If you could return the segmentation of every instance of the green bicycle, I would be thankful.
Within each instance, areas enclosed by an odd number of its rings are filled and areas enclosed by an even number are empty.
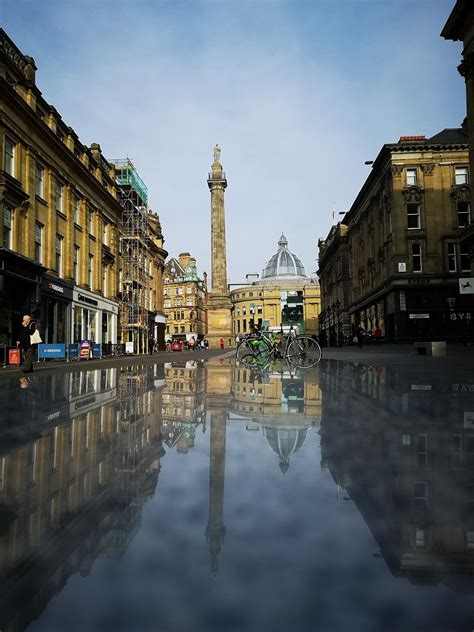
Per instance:
[[[239,362],[247,366],[267,364],[270,361],[278,359],[285,359],[291,364],[302,369],[314,367],[318,364],[322,356],[322,352],[318,342],[308,335],[291,335],[283,336],[284,341],[283,345],[278,344],[281,338],[269,332],[260,331],[243,339],[239,344],[236,351],[236,357]]]

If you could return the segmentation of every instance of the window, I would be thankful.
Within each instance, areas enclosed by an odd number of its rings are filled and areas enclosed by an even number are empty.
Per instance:
[[[64,213],[64,205],[63,192],[64,188],[59,182],[55,182],[55,197],[56,211],[62,213]]]
[[[12,233],[13,225],[13,210],[7,207],[4,207],[3,218],[3,245],[5,248],[12,249],[13,239],[13,231]]]
[[[104,266],[103,271],[103,296],[106,297],[108,296],[108,278],[109,266]]]
[[[418,481],[414,483],[414,503],[416,508],[421,509],[428,507],[428,483],[424,481]]]
[[[422,272],[422,249],[421,244],[414,243],[411,245],[412,255],[412,266],[413,272]]]
[[[76,245],[74,247],[74,280],[76,284],[79,283],[79,255],[80,247]]]
[[[464,201],[459,201],[457,204],[458,227],[464,227],[470,225],[470,202]]]
[[[474,531],[467,531],[466,534],[466,545],[468,550],[474,550]]]
[[[447,244],[447,251],[448,267],[448,271],[451,272],[455,272],[457,271],[457,267],[456,244],[451,242]]]
[[[242,315],[246,315],[246,306],[243,306],[242,309]]]
[[[455,170],[455,184],[458,185],[468,184],[469,182],[469,173],[467,165],[466,167],[456,167]]]
[[[73,212],[74,220],[75,224],[80,225],[79,208],[79,200],[77,196],[73,194]]]
[[[42,236],[43,226],[40,222],[35,222],[35,262],[42,264]]]
[[[406,176],[406,182],[407,186],[416,186],[417,184],[417,173],[416,169],[407,169]]]
[[[470,262],[470,249],[469,244],[461,244],[459,248],[460,260],[460,271],[465,272],[470,271],[471,267]]]
[[[44,174],[45,172],[44,168],[37,164],[35,170],[35,194],[43,199],[44,196]]]
[[[93,224],[94,214],[92,209],[89,209],[88,214],[88,228],[89,234],[93,235]]]
[[[426,530],[422,529],[415,528],[415,547],[417,548],[421,548],[425,547],[425,531]]]
[[[4,158],[4,170],[12,176],[14,176],[15,160],[14,162],[15,154],[15,144],[10,138],[6,137],[5,139]]]
[[[106,222],[104,222],[103,229],[103,241],[104,245],[109,246],[109,239],[110,225]],[[145,268],[147,267],[145,264]]]
[[[88,265],[88,283],[90,288],[92,288],[93,282],[93,271],[94,263],[93,265],[94,256],[91,254],[89,254]]]
[[[419,434],[416,440],[417,450],[417,454],[418,466],[422,466],[427,464],[427,434]]]
[[[63,237],[57,233],[56,238],[56,271],[61,278],[63,275]]]
[[[420,204],[407,204],[407,225],[408,229],[420,229]]]

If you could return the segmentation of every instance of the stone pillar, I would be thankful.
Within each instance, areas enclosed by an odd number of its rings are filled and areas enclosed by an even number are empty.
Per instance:
[[[214,160],[207,180],[211,195],[211,292],[207,302],[208,338],[210,347],[220,347],[220,340],[223,339],[226,348],[233,343],[231,310],[232,306],[227,286],[227,269],[225,223],[224,193],[228,183],[220,161],[220,149],[217,144],[214,149]]]

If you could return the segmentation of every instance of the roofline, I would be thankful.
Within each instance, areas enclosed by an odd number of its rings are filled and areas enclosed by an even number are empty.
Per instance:
[[[448,40],[457,41],[462,41],[469,27],[468,20],[469,13],[470,11],[471,22],[474,17],[474,13],[472,9],[472,0],[457,0],[457,1],[450,14],[440,34],[440,36]]]

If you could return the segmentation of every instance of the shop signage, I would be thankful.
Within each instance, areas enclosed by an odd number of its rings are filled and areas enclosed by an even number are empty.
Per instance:
[[[459,290],[460,294],[474,294],[474,278],[470,277],[472,278],[460,278],[459,281]]]
[[[64,289],[63,287],[53,283],[48,283],[48,288],[55,291],[60,293],[64,293]]]
[[[134,353],[134,342],[132,341],[127,341],[125,344],[125,352],[128,353]]]
[[[426,313],[421,313],[417,314],[409,314],[409,318],[412,319],[429,319],[430,317],[430,315]]]
[[[38,355],[39,359],[54,358],[65,358],[66,354],[66,344],[38,344]]]
[[[92,350],[91,348],[92,354],[91,352],[92,357],[96,358],[100,358],[102,354],[102,348],[101,350],[102,345],[99,343],[93,343],[92,346]]]
[[[450,313],[450,320],[454,321],[459,320],[463,320],[467,321],[472,319],[472,315],[471,312],[454,312]]]
[[[88,340],[84,340],[81,342],[79,354],[79,359],[88,359],[90,358],[91,346],[89,341]]]
[[[73,359],[77,359],[79,355],[79,347],[80,347],[79,343],[73,343],[69,345],[69,357]]]
[[[98,305],[98,301],[85,296],[81,294],[78,295],[78,300],[85,303],[96,306]]]
[[[427,278],[417,278],[413,279],[408,279],[408,284],[412,284],[423,285],[430,284],[431,280]]]

